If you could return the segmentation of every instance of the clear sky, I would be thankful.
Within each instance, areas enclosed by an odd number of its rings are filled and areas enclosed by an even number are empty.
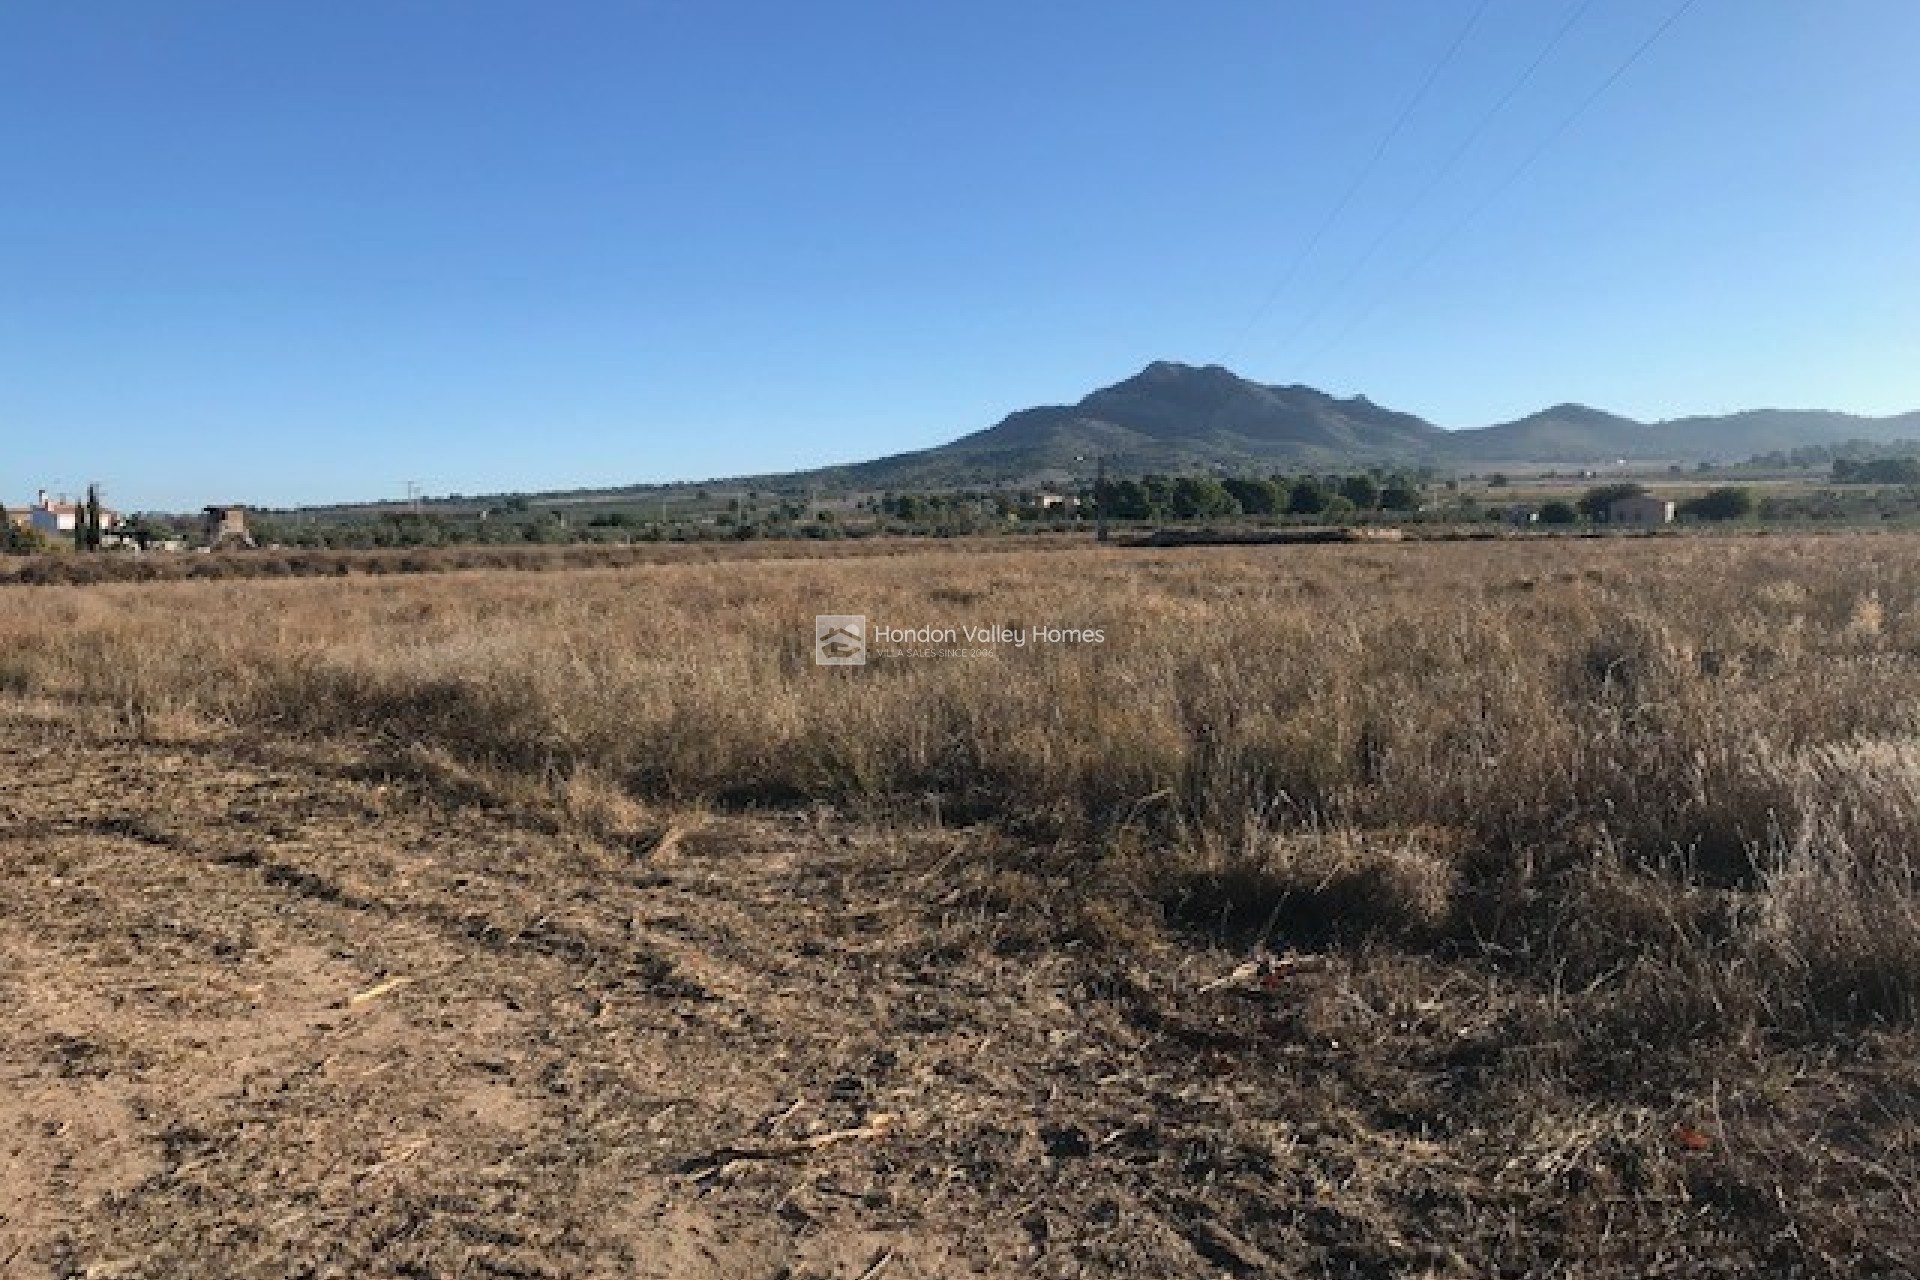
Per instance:
[[[8,0],[0,6],[0,501],[101,480],[115,506],[185,508],[220,499],[272,504],[399,495],[409,479],[437,494],[708,477],[846,461],[943,442],[1031,404],[1070,401],[1157,358],[1224,363],[1250,377],[1362,394],[1449,426],[1483,425],[1571,399],[1646,418],[1774,405],[1884,413],[1920,408],[1920,5],[1911,0],[1696,0],[1633,62],[1683,0],[970,0],[966,3],[408,0],[265,5],[252,0]]]

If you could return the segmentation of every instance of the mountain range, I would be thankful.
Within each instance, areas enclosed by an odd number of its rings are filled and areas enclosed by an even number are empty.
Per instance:
[[[825,487],[923,489],[1029,482],[1062,474],[1086,476],[1099,458],[1115,473],[1329,469],[1367,465],[1495,466],[1731,462],[1778,450],[1856,440],[1883,442],[1920,438],[1920,411],[1882,419],[1821,411],[1762,410],[1646,423],[1577,404],[1562,404],[1511,422],[1448,431],[1419,416],[1381,406],[1362,396],[1342,399],[1303,385],[1267,385],[1244,379],[1226,368],[1157,361],[1125,381],[1094,391],[1075,404],[1015,411],[994,426],[933,448],[812,472],[796,478]]]

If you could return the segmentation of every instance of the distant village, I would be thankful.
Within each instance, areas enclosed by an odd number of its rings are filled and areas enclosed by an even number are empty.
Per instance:
[[[91,487],[84,496],[54,495],[41,488],[31,505],[22,509],[0,508],[0,529],[6,535],[3,549],[21,552],[70,546],[82,550],[160,552],[246,548],[254,547],[246,507],[235,505],[208,506],[204,511],[197,529],[181,519],[130,518],[101,502],[97,488]]]

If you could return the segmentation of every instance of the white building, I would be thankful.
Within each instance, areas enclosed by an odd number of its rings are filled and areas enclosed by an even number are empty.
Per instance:
[[[58,500],[51,499],[45,490],[40,490],[34,505],[27,510],[26,525],[45,535],[72,534],[86,514],[84,504],[63,497]],[[101,508],[101,525],[103,529],[113,528],[119,521],[117,513]]]

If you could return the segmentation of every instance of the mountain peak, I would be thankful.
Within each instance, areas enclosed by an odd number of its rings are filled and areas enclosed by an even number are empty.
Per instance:
[[[1530,416],[1537,418],[1544,418],[1567,421],[1602,423],[1625,421],[1620,416],[1576,402],[1563,402]]]
[[[1157,360],[1125,380],[1092,392],[1074,405],[1025,410],[948,447],[974,457],[1030,460],[1032,469],[1057,468],[1096,454],[1132,469],[1177,471],[1210,467],[1259,468],[1330,465],[1355,457],[1378,461],[1411,457],[1440,430],[1418,418],[1388,410],[1362,399],[1340,401],[1312,388],[1268,386],[1243,378],[1223,365]]]
[[[1857,437],[1892,439],[1920,436],[1920,414],[1880,420],[1811,413],[1757,413],[1650,426],[1582,404],[1567,401],[1512,422],[1447,432],[1420,418],[1379,405],[1362,394],[1341,399],[1305,385],[1268,385],[1245,379],[1224,366],[1156,359],[1134,375],[1070,403],[1017,410],[993,426],[938,447],[831,470],[836,483],[901,488],[1025,484],[1091,475],[1098,459],[1113,473],[1221,471],[1240,474],[1411,464],[1466,466],[1585,463],[1626,458],[1664,463],[1698,459],[1737,460],[1771,449]]]
[[[1183,383],[1253,385],[1218,363],[1199,366],[1177,361],[1157,360],[1150,363],[1139,373],[1106,390],[1135,385],[1165,385]]]

